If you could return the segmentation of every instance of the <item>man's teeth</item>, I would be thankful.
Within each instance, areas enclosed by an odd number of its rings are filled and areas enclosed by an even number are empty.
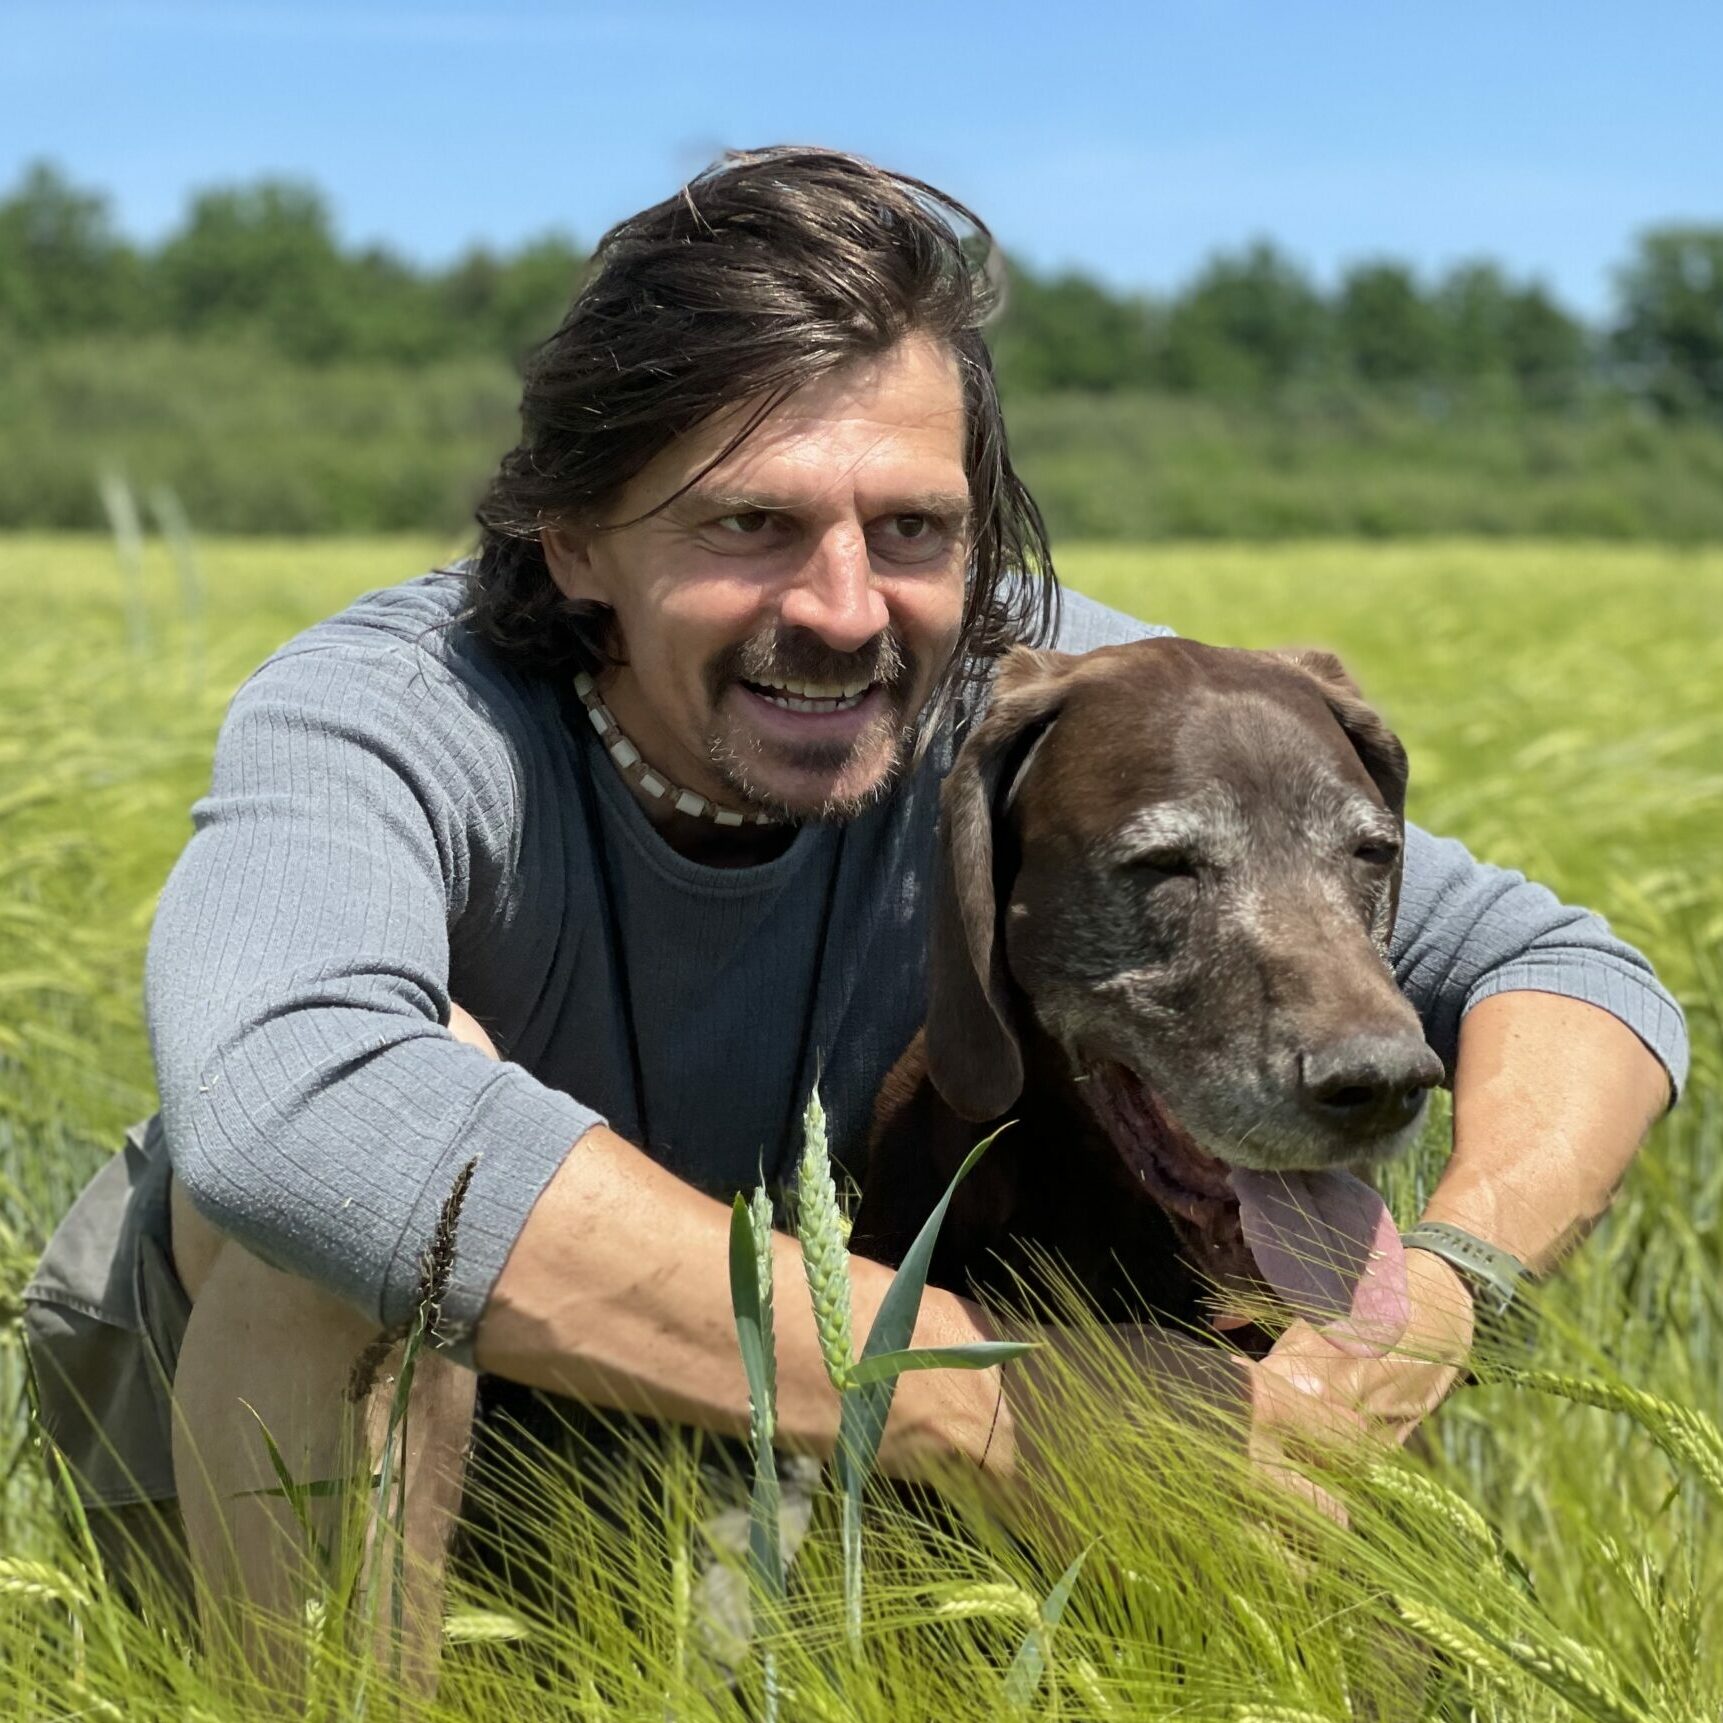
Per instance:
[[[792,680],[765,679],[754,685],[770,703],[788,711],[810,713],[848,710],[859,704],[871,685],[866,681],[850,684],[826,684]]]

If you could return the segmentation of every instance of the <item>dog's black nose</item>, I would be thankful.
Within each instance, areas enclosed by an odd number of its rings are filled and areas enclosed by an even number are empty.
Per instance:
[[[1393,1133],[1415,1118],[1428,1090],[1440,1082],[1443,1072],[1439,1058],[1417,1036],[1365,1034],[1353,1036],[1302,1055],[1299,1061],[1300,1101],[1308,1113],[1325,1127],[1361,1144]]]

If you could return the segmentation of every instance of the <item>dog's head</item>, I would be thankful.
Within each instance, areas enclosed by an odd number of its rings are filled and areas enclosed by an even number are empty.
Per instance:
[[[1233,1191],[1240,1179],[1375,1161],[1407,1143],[1442,1069],[1386,965],[1400,877],[1407,762],[1404,750],[1331,654],[1255,652],[1162,638],[1076,656],[1017,649],[1001,665],[992,708],[965,743],[943,790],[942,869],[934,904],[927,1041],[931,1081],[954,1112],[978,1122],[1006,1115],[1024,1084],[1023,1040],[1031,1022],[1064,1052],[1108,1134],[1164,1201]],[[1170,1165],[1169,1140],[1202,1151]]]
[[[1347,1349],[1372,1351],[1391,1341],[1408,1310],[1397,1236],[1378,1196],[1340,1168],[1381,1159],[1408,1143],[1442,1067],[1387,967],[1388,944],[1398,900],[1408,766],[1404,750],[1331,654],[1253,652],[1160,638],[1075,656],[1018,649],[1002,663],[991,709],[964,745],[943,790],[941,864],[933,911],[926,1046],[932,1083],[957,1115],[978,1122],[1003,1117],[1020,1097],[1027,1035],[1052,1043],[1122,1159],[1217,1263],[1241,1233],[1264,1277]]]

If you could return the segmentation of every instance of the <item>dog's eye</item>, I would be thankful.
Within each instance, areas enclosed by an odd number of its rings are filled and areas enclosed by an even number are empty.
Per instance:
[[[1198,864],[1194,857],[1184,852],[1167,850],[1146,852],[1132,857],[1128,865],[1133,873],[1169,878],[1195,878],[1198,872]]]
[[[1400,846],[1396,842],[1372,839],[1362,842],[1355,846],[1353,854],[1356,858],[1370,865],[1377,866],[1391,865],[1400,855]]]

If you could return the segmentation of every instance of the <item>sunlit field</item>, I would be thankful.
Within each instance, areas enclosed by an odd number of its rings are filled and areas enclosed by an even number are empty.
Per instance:
[[[746,1718],[777,1704],[785,1718],[1181,1717],[1291,1723],[1344,1718],[1716,1719],[1723,1699],[1723,1236],[1723,551],[1427,541],[1410,546],[1068,548],[1060,562],[1068,582],[1120,607],[1217,643],[1331,646],[1408,743],[1414,819],[1597,909],[1650,954],[1688,1011],[1696,1058],[1684,1105],[1657,1130],[1606,1223],[1546,1294],[1535,1348],[1512,1361],[1538,1378],[1460,1388],[1411,1457],[1345,1468],[1330,1480],[1352,1509],[1347,1531],[1279,1507],[1215,1435],[1198,1433],[1121,1381],[1092,1385],[1037,1496],[1039,1531],[1014,1541],[975,1525],[931,1526],[888,1497],[870,1509],[862,1653],[845,1646],[835,1514],[820,1500],[782,1613],[727,1679],[699,1625],[705,1503],[695,1469],[643,1456],[600,1513],[546,1466],[518,1485],[549,1556],[537,1597],[501,1597],[462,1581],[435,1716]],[[48,1229],[94,1166],[153,1104],[139,980],[154,898],[187,834],[225,702],[243,674],[290,634],[364,590],[421,572],[456,547],[415,540],[202,541],[192,563],[153,541],[132,573],[104,539],[0,538],[0,1376],[0,1653],[11,1716],[210,1719],[244,1715],[162,1621],[129,1615],[92,1568],[26,1426],[16,1299]],[[388,1671],[365,1671],[328,1608],[307,1619],[305,1652],[311,1715],[394,1715]],[[1443,1152],[1436,1127],[1393,1195],[1409,1206]],[[1063,1570],[1086,1550],[1063,1614],[1045,1605]]]

